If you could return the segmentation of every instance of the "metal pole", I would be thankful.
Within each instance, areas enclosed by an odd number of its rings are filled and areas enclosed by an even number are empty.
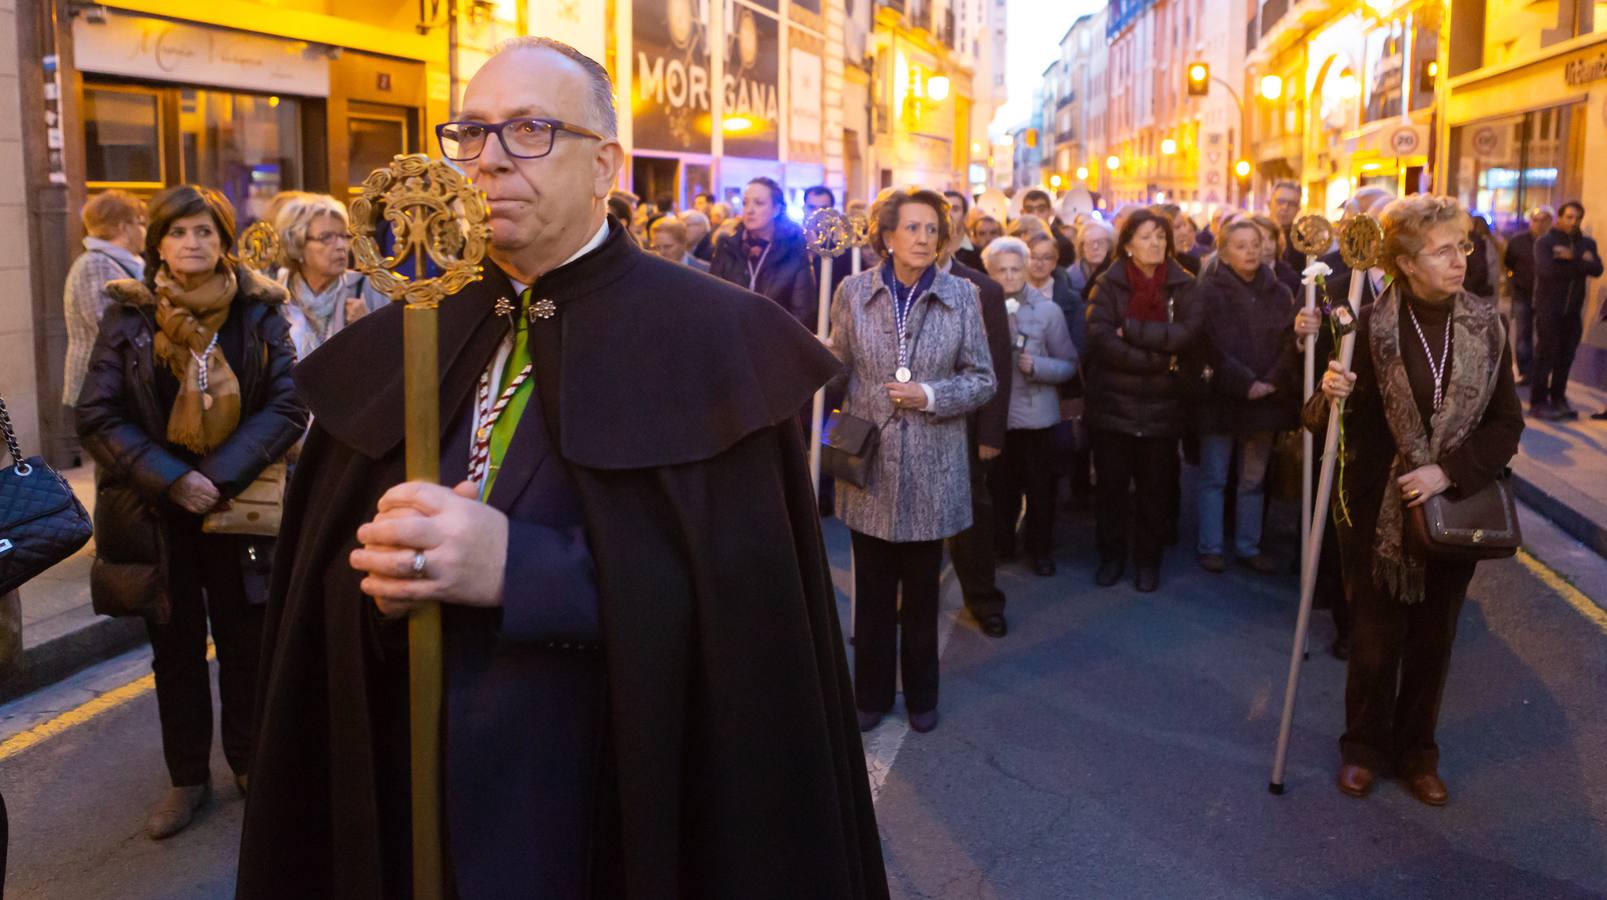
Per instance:
[[[1314,597],[1317,561],[1326,522],[1326,515],[1336,466],[1340,422],[1344,405],[1342,401],[1331,402],[1322,466],[1314,501],[1314,513],[1310,521],[1306,555],[1302,568],[1301,593],[1295,634],[1291,651],[1288,677],[1269,791],[1280,796],[1284,789],[1283,780],[1305,639]],[[1353,330],[1342,337],[1339,358],[1341,369],[1350,371],[1356,336]],[[1366,270],[1353,272],[1349,296],[1351,309],[1360,304],[1360,293]]]
[[[431,603],[415,610],[409,617],[409,670],[413,876],[415,900],[441,900],[444,896],[444,864],[441,804],[442,622],[440,604]],[[410,305],[404,309],[404,373],[406,428],[405,443],[407,480],[439,483],[439,405],[438,308]],[[422,269],[414,271],[415,277],[422,277]]]

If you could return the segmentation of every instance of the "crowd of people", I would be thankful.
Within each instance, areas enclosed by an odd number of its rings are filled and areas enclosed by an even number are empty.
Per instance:
[[[1333,366],[1304,406],[1299,349],[1314,340],[1326,360],[1334,345],[1324,312],[1300,313],[1311,261],[1291,245],[1300,188],[1276,184],[1265,214],[1220,208],[1201,222],[1173,204],[1058,214],[1047,190],[1025,190],[1009,217],[985,211],[963,192],[894,188],[845,209],[869,216],[869,241],[827,284],[780,183],[760,176],[728,203],[704,193],[682,212],[614,189],[602,200],[619,229],[646,253],[775,305],[813,333],[822,295],[832,298],[825,344],[842,369],[826,388],[836,421],[862,419],[877,436],[857,478],[824,479],[818,505],[850,530],[855,563],[854,698],[860,731],[874,729],[893,708],[899,672],[911,728],[926,733],[939,724],[938,582],[945,551],[955,566],[968,611],[984,634],[1002,639],[1009,631],[995,570],[1018,560],[1036,576],[1052,576],[1068,561],[1086,562],[1099,587],[1116,586],[1129,571],[1139,593],[1159,589],[1165,548],[1179,543],[1185,464],[1193,465],[1194,557],[1203,571],[1222,574],[1234,560],[1261,576],[1290,568],[1266,550],[1267,487],[1280,466],[1299,469],[1287,435],[1326,428],[1328,403],[1348,397],[1349,509],[1324,541],[1322,603],[1335,611],[1335,655],[1349,661],[1340,789],[1364,795],[1379,772],[1393,769],[1425,803],[1445,802],[1433,734],[1457,616],[1474,564],[1425,560],[1404,547],[1402,512],[1439,493],[1470,494],[1500,475],[1523,427],[1516,387],[1529,384],[1532,416],[1572,418],[1565,385],[1582,324],[1585,279],[1603,273],[1595,242],[1580,234],[1581,204],[1531,210],[1526,230],[1504,241],[1449,199],[1365,189],[1346,202],[1343,215],[1380,218],[1386,241],[1377,267],[1357,274],[1329,247],[1323,309],[1346,307],[1350,280],[1363,277],[1356,361],[1349,373]],[[219,658],[224,748],[242,795],[249,789],[254,697],[274,533],[230,529],[230,514],[255,483],[293,469],[309,420],[290,373],[330,338],[388,302],[351,264],[347,209],[331,196],[287,191],[268,210],[283,249],[275,267],[260,273],[237,262],[235,210],[216,190],[180,185],[145,202],[117,190],[96,195],[82,211],[88,238],[67,282],[68,356],[64,402],[76,407],[80,440],[97,463],[95,607],[145,617],[152,645],[164,749],[173,786],[147,823],[153,839],[181,831],[210,793],[211,699],[206,659],[209,628]],[[1096,540],[1086,553],[1056,547],[1060,514],[1092,515]],[[834,191],[820,185],[803,192],[804,214],[838,205]],[[1510,298],[1510,322],[1496,311],[1502,293]]]

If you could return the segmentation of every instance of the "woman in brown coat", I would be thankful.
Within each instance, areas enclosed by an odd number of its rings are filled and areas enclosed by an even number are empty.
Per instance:
[[[1448,802],[1447,790],[1439,775],[1435,731],[1459,613],[1476,564],[1417,557],[1403,538],[1410,510],[1442,492],[1454,497],[1473,495],[1499,476],[1517,450],[1523,424],[1504,323],[1492,305],[1461,290],[1470,247],[1467,214],[1450,198],[1418,195],[1392,202],[1382,213],[1385,236],[1381,262],[1393,281],[1359,316],[1352,373],[1344,374],[1334,362],[1305,411],[1306,426],[1317,432],[1327,424],[1329,400],[1346,398],[1343,423],[1346,463],[1334,510],[1353,621],[1338,785],[1346,795],[1365,796],[1379,772],[1390,769],[1422,803],[1438,806]]]

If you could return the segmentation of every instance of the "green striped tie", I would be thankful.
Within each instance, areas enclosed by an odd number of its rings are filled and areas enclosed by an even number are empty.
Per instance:
[[[489,442],[489,465],[482,496],[488,499],[503,460],[534,387],[533,380],[527,378],[519,387],[494,425]],[[501,394],[531,360],[528,339],[528,320],[527,313],[532,289],[527,288],[520,294],[520,302],[515,321],[514,345],[504,366],[496,396],[500,398]]]

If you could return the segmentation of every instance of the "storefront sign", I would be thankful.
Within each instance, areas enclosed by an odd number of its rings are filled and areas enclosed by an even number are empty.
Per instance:
[[[789,43],[789,160],[797,162],[823,163],[822,85],[824,42],[810,34],[794,28]]]
[[[179,82],[265,93],[325,96],[329,95],[329,58],[311,51],[305,42],[286,41],[254,34],[107,12],[103,22],[91,22],[87,16],[73,19],[74,58],[80,71],[151,80]]]
[[[712,136],[711,67],[706,3],[698,0],[635,0],[633,19],[633,93],[631,104],[633,139],[636,148],[679,152],[710,153]]]
[[[1593,58],[1577,59],[1566,64],[1564,71],[1566,84],[1570,86],[1576,86],[1607,78],[1607,53],[1602,53]]]
[[[778,153],[779,91],[779,25],[775,18],[736,2],[726,20],[725,73],[721,87],[724,104],[724,152],[728,155],[776,160]]]

